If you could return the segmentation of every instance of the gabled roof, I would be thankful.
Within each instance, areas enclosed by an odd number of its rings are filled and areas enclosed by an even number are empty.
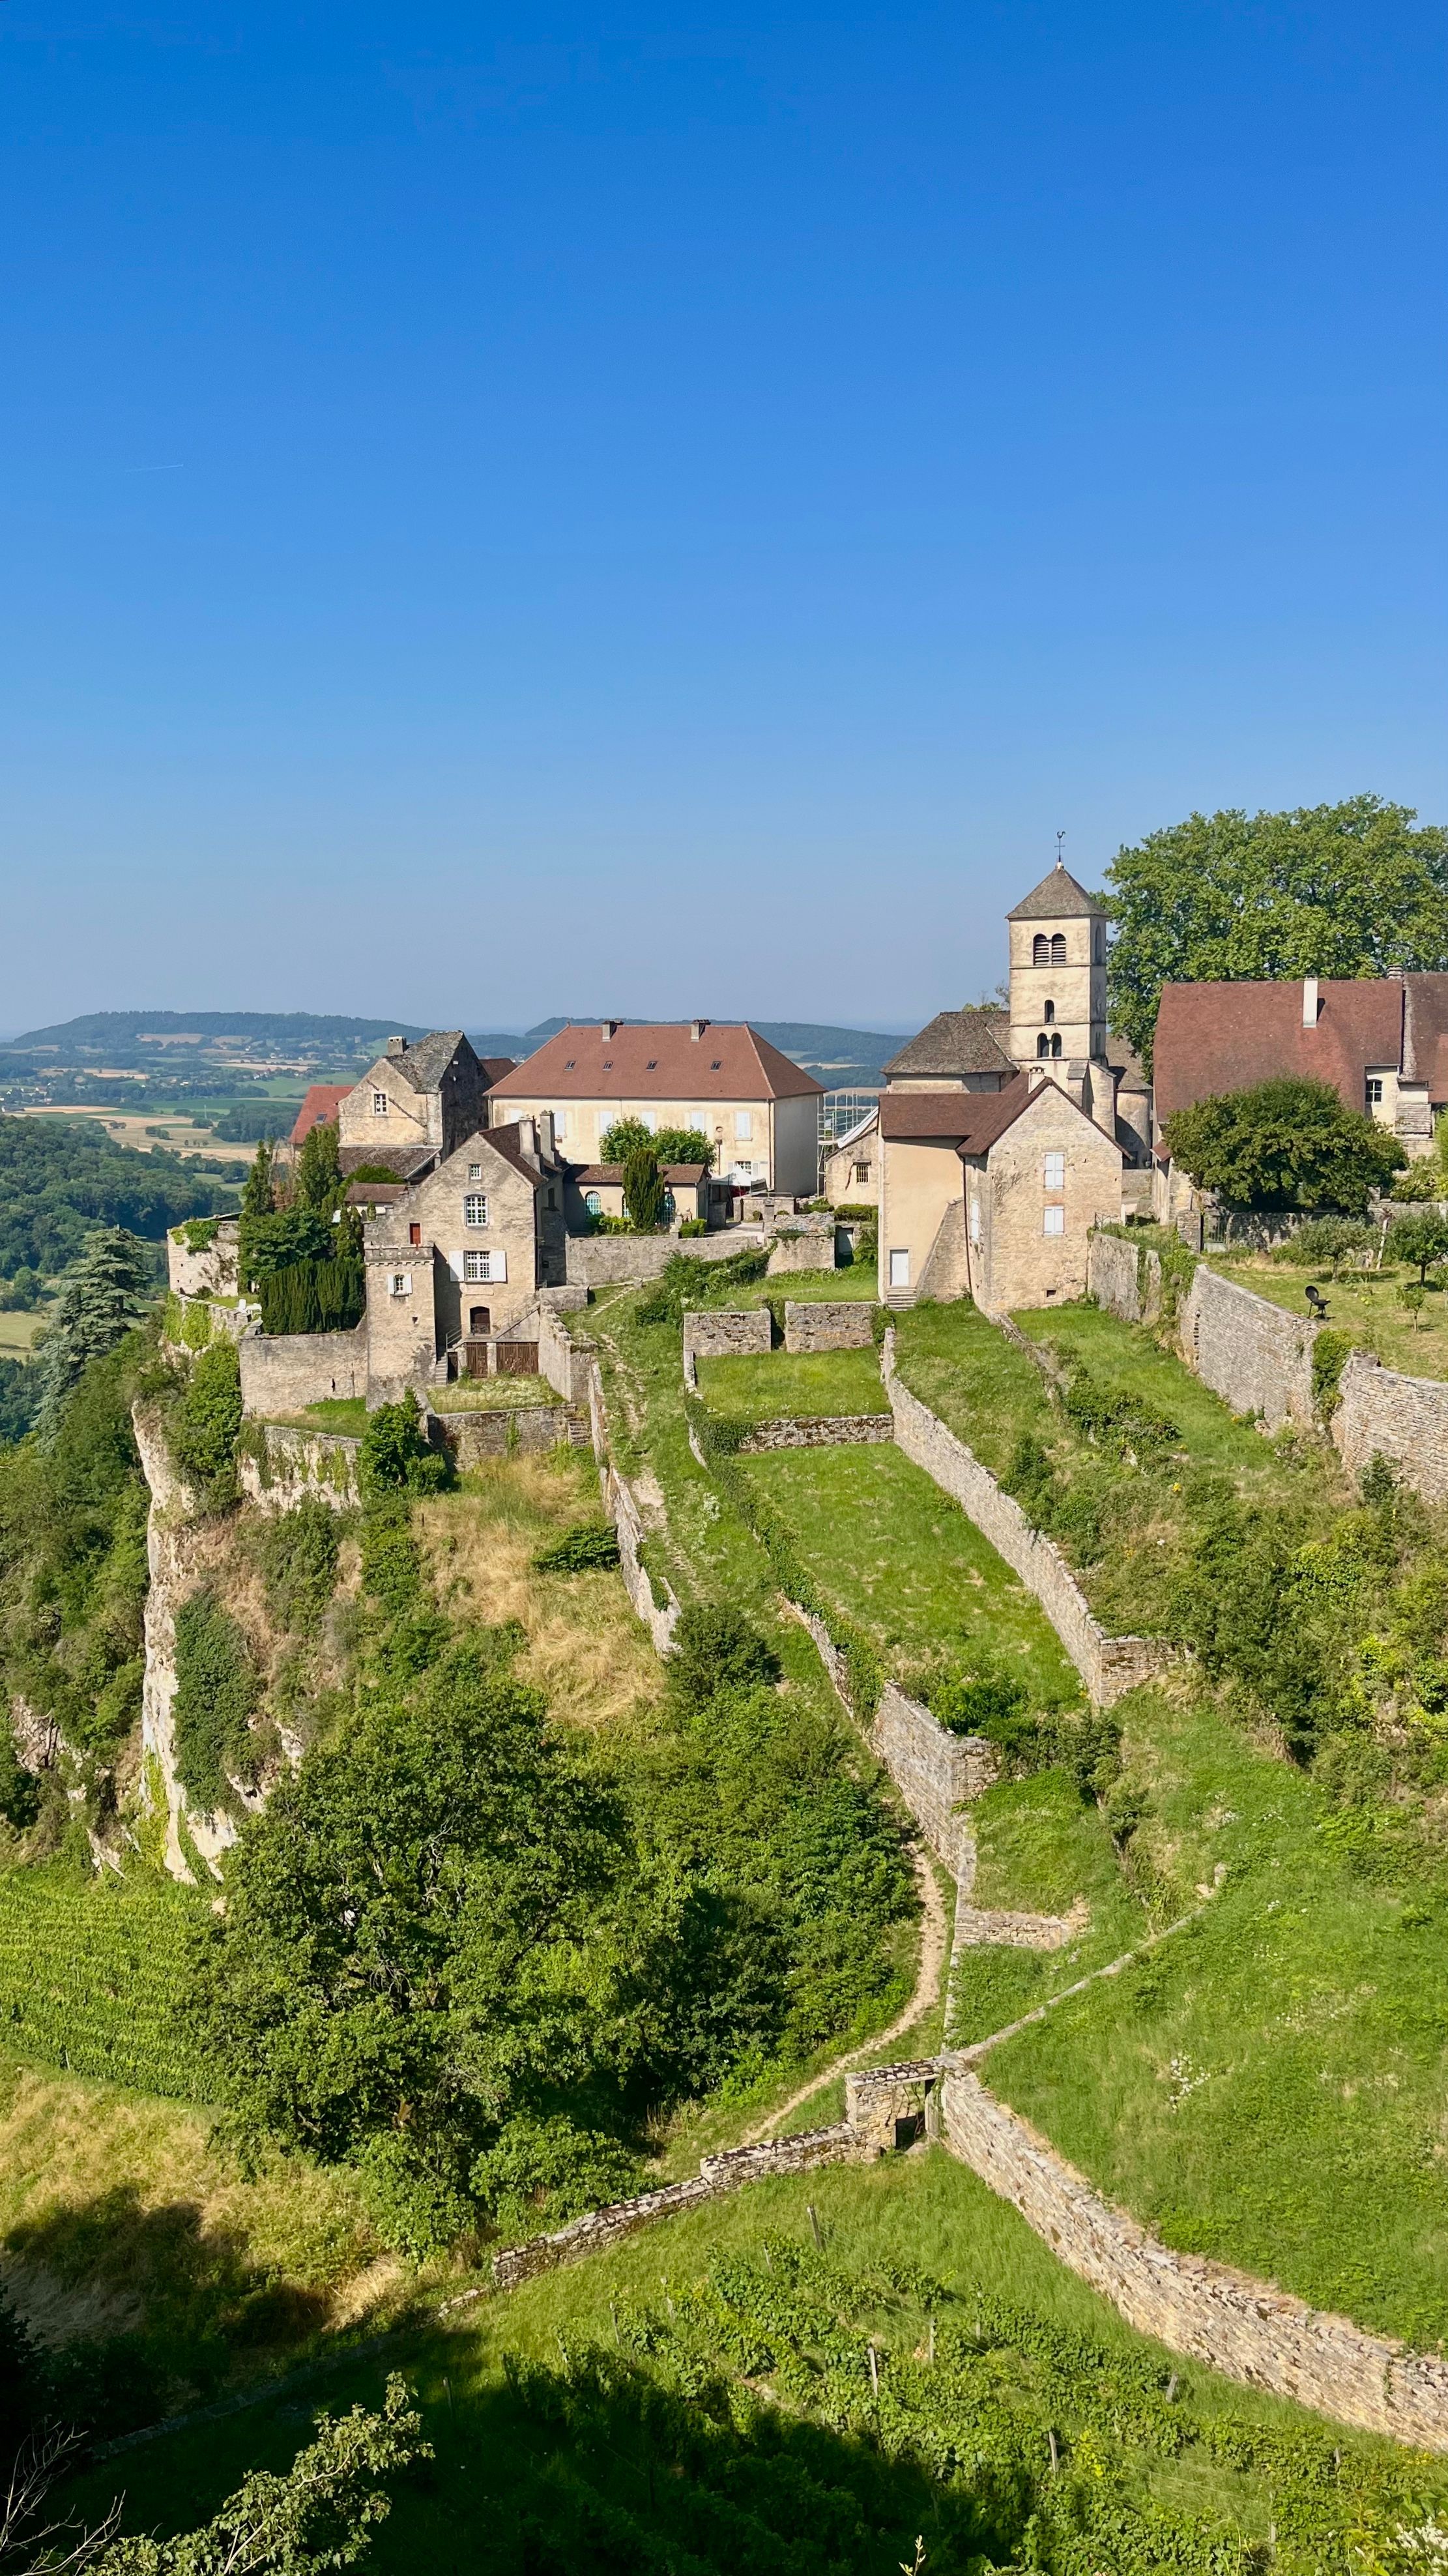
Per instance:
[[[410,1182],[431,1170],[438,1160],[438,1148],[429,1142],[414,1145],[349,1147],[339,1147],[339,1165],[344,1176],[353,1174],[360,1168],[385,1167],[402,1183]]]
[[[465,1157],[476,1159],[476,1147],[491,1148],[536,1190],[544,1180],[558,1177],[562,1166],[540,1167],[525,1156],[522,1150],[518,1122],[498,1127],[490,1127],[465,1140],[448,1160],[454,1162]]]
[[[438,1090],[447,1069],[463,1048],[476,1065],[478,1061],[464,1032],[460,1031],[431,1031],[426,1037],[378,1060],[401,1074],[406,1082],[418,1093]]]
[[[353,1085],[312,1084],[307,1090],[290,1135],[291,1144],[299,1146],[317,1124],[335,1123],[340,1102],[348,1097]]]
[[[1006,916],[1009,921],[1082,917],[1107,917],[1103,905],[1083,889],[1064,867],[1058,863]]]
[[[509,1056],[499,1056],[478,1059],[487,1084],[490,1088],[501,1080],[504,1075],[514,1070],[517,1060]]]
[[[747,1024],[617,1024],[606,1037],[600,1023],[569,1024],[493,1087],[492,1097],[502,1099],[660,1099],[703,1102],[822,1096],[822,1086]],[[692,1025],[702,1026],[699,1038],[691,1036]]]
[[[1363,1110],[1365,1073],[1369,1065],[1396,1067],[1402,1062],[1405,982],[1394,978],[1319,981],[1317,1021],[1303,1026],[1303,981],[1237,981],[1165,985],[1162,993],[1152,1054],[1156,1113],[1159,1122],[1202,1099],[1249,1088],[1269,1079],[1310,1077],[1330,1082],[1350,1109]],[[1415,980],[1448,984],[1448,977]]]
[[[984,1004],[938,1013],[917,1036],[911,1039],[883,1068],[885,1079],[990,1072],[1010,1074],[1014,1064],[1005,1047],[1010,1014],[997,1006]]]
[[[1016,1072],[999,1090],[991,1092],[885,1093],[881,1100],[881,1133],[887,1142],[912,1140],[954,1142],[963,1154],[983,1154],[1014,1121],[1043,1086]]]

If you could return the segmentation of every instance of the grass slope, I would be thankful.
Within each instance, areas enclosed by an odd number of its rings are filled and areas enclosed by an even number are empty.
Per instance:
[[[1312,1269],[1276,1264],[1266,1259],[1233,1261],[1213,1255],[1210,1267],[1243,1287],[1303,1319],[1309,1312],[1303,1288],[1310,1281],[1320,1288],[1331,1329],[1349,1334],[1355,1347],[1374,1352],[1385,1366],[1415,1376],[1448,1379],[1448,1301],[1441,1278],[1429,1282],[1421,1314],[1416,1318],[1401,1304],[1399,1289],[1417,1280],[1415,1270],[1387,1265],[1384,1274],[1345,1272],[1335,1279],[1330,1263]]]
[[[700,1395],[714,1410],[755,1422],[793,1416],[834,1416],[888,1412],[889,1406],[873,1347],[859,1350],[811,1354],[775,1353],[700,1360],[697,1365]]]

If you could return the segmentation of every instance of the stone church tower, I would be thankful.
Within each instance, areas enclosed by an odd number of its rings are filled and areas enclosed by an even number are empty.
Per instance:
[[[1010,942],[1008,1054],[1021,1068],[1045,1067],[1100,1129],[1115,1137],[1117,1070],[1107,1061],[1106,913],[1059,862],[1007,916]]]

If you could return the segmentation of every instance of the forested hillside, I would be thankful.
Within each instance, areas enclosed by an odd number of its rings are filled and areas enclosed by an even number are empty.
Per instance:
[[[48,1119],[0,1116],[0,1273],[8,1277],[25,1267],[51,1276],[77,1257],[88,1231],[98,1225],[119,1226],[158,1245],[175,1222],[232,1204],[232,1195],[213,1178],[201,1177],[162,1151],[146,1154],[112,1143],[101,1126],[70,1125]]]

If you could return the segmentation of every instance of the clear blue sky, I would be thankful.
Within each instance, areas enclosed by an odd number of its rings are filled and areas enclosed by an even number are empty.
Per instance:
[[[1058,825],[1077,873],[1097,883],[1116,846],[1197,806],[1309,803],[1372,788],[1445,820],[1445,53],[1440,5],[1202,5],[1190,0],[1000,0],[1000,5],[574,9],[217,0],[0,0],[0,1028],[105,1006],[375,1008],[415,1022],[515,1026],[556,1008],[909,1022],[996,979],[1003,908],[1049,864]]]

